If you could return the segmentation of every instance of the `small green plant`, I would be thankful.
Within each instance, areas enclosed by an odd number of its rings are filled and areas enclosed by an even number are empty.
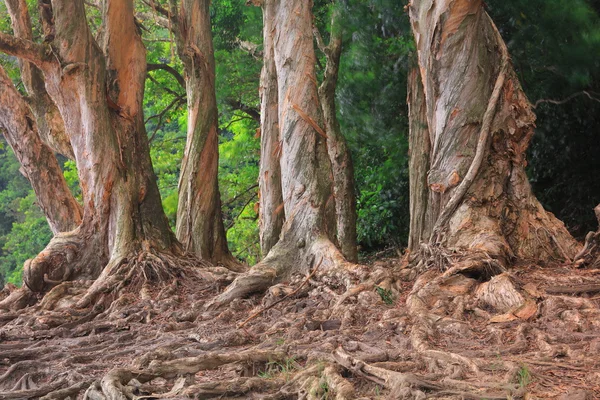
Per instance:
[[[528,368],[525,364],[522,364],[519,369],[517,375],[519,385],[523,388],[530,384],[532,380],[532,377],[530,372]]]
[[[381,387],[378,385],[376,385],[375,388],[375,394],[376,396],[380,396],[381,394]]]
[[[323,400],[328,400],[329,398],[329,387],[327,382],[323,380],[320,383],[320,388],[322,393],[320,399]]]
[[[299,367],[298,363],[295,361],[295,357],[291,356],[293,357],[288,357],[281,361],[270,361],[267,363],[264,371],[259,371],[257,375],[262,378],[267,379],[272,379],[275,375],[280,374],[284,375],[285,379],[287,380],[290,374]]]
[[[389,290],[379,286],[376,286],[376,291],[379,295],[384,303],[385,303],[389,305],[393,304],[394,302],[393,296],[391,290]]]
[[[276,344],[276,345],[280,346],[284,344],[285,343],[285,339],[283,338],[278,338],[278,340],[277,338],[275,342]]]

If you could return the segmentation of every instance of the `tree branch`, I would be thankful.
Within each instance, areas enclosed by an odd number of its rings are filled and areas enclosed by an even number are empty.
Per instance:
[[[0,32],[0,52],[31,62],[42,69],[44,64],[50,60],[49,52],[47,51],[47,47],[43,45],[37,44],[29,40],[18,38],[11,35]]]
[[[579,96],[584,95],[588,97],[590,99],[597,102],[600,102],[600,99],[594,97],[587,91],[582,91],[573,94],[562,100],[545,99],[541,99],[537,100],[533,106],[534,110],[535,109],[541,104],[545,103],[549,103],[557,105],[560,105],[565,103]]]
[[[247,105],[238,100],[229,99],[225,101],[227,102],[226,103],[235,110],[238,110],[243,112],[259,123],[260,123],[260,113],[257,109]]]
[[[181,87],[185,89],[186,85],[184,77],[174,68],[167,64],[153,64],[149,63],[147,66],[147,70],[148,72],[158,70],[162,70],[171,74],[177,81],[181,86]]]

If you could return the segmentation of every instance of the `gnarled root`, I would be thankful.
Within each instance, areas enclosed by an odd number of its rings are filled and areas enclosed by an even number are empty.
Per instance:
[[[271,286],[289,277],[295,272],[309,272],[318,265],[318,271],[313,275],[325,284],[336,287],[341,286],[348,287],[366,277],[365,271],[361,266],[347,262],[336,247],[329,239],[319,238],[313,242],[307,252],[309,261],[307,265],[298,265],[301,261],[297,255],[298,249],[283,240],[278,243],[261,262],[254,266],[246,273],[239,275],[226,290],[214,299],[207,305],[208,309],[217,309],[230,303],[235,299],[242,298],[250,294],[267,290]]]

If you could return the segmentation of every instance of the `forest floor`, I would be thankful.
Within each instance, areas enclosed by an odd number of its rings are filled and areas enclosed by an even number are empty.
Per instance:
[[[564,265],[545,267],[526,265],[512,271],[511,279],[534,299],[532,312],[498,313],[469,301],[430,324],[438,325],[426,334],[427,349],[419,342],[418,327],[405,302],[414,285],[414,278],[401,259],[387,258],[371,262],[372,267],[385,270],[402,279],[376,287],[361,287],[350,292],[327,286],[303,276],[273,288],[267,294],[239,300],[219,311],[205,311],[204,305],[222,289],[196,281],[197,286],[170,285],[159,290],[148,287],[124,295],[104,312],[84,315],[71,308],[54,306],[52,312],[34,308],[17,313],[0,313],[0,399],[181,399],[185,398],[254,399],[429,399],[600,399],[600,270],[587,270]],[[454,281],[456,293],[470,277],[459,275]],[[477,291],[470,285],[469,296]]]

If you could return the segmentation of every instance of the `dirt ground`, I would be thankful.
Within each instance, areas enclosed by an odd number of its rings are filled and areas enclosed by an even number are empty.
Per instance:
[[[148,285],[122,295],[115,303],[84,311],[73,308],[70,303],[31,307],[25,311],[0,313],[0,399],[210,399],[536,399],[600,399],[600,270],[563,265],[548,266],[524,265],[487,279],[459,272],[438,285],[430,297],[423,296],[422,283],[438,273],[429,271],[417,279],[399,258],[374,260],[369,266],[394,279],[385,279],[377,285],[360,285],[352,288],[330,287],[303,276],[273,287],[268,293],[237,301],[222,310],[206,311],[205,304],[224,288],[198,281],[158,288]],[[487,302],[486,295],[503,286],[508,280],[523,294],[517,308],[509,298],[504,306]],[[85,287],[72,287],[66,291],[76,297]],[[421,313],[414,300],[422,301],[428,311]]]

